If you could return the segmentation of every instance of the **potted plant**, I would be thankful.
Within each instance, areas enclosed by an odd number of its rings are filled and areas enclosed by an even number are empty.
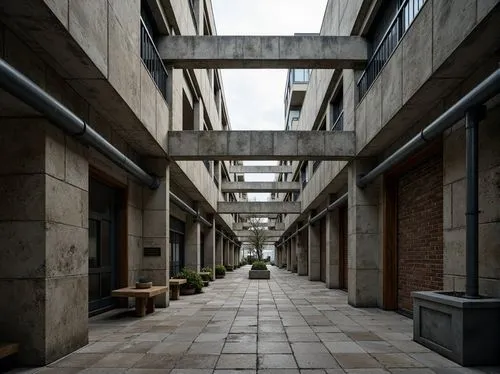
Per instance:
[[[181,272],[177,274],[174,278],[181,279],[186,279],[186,283],[180,286],[180,291],[181,295],[191,295],[195,293],[202,293],[203,281],[200,275],[195,271],[184,268]]]
[[[228,264],[227,264],[223,266],[226,268],[225,269],[227,270],[225,271],[229,271],[232,272],[233,270],[233,266]]]
[[[142,276],[138,278],[135,285],[137,289],[147,289],[152,287],[152,282],[149,278]]]
[[[251,271],[250,269],[249,272],[249,279],[270,279],[270,272],[267,268],[267,264],[263,261],[255,261],[252,265]]]
[[[226,268],[222,265],[216,265],[215,269],[215,273],[216,279],[220,279],[225,277],[226,272]]]
[[[212,268],[209,266],[207,266],[201,269],[201,273],[200,275],[203,281],[205,287],[209,285],[209,281],[212,280],[212,273],[213,275]]]

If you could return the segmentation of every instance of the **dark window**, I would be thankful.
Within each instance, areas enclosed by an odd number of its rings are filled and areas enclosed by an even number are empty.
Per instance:
[[[343,99],[342,94],[338,94],[330,104],[330,108],[331,124],[332,124],[331,129],[333,131],[343,131]]]
[[[307,173],[307,169],[308,163],[306,162],[308,161],[304,162],[300,170],[300,175],[302,187],[304,187],[307,185],[308,181]]]

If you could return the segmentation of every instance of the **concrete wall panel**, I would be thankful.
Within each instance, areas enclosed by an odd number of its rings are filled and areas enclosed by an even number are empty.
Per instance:
[[[381,74],[382,116],[381,121],[382,124],[387,123],[402,106],[403,80],[403,72],[402,57],[403,53],[402,47],[398,47],[387,64],[384,68]]]
[[[116,16],[120,24],[124,30],[135,50],[140,51],[140,12],[141,0],[108,0],[109,6],[109,12],[113,12]]]
[[[108,4],[106,0],[89,0],[85,1],[75,0],[69,0],[69,31],[71,35],[77,42],[96,66],[97,66],[104,76],[108,75]]]
[[[145,65],[141,62],[140,67],[140,118],[143,124],[147,129],[153,137],[156,137],[156,126],[157,122],[156,119],[157,105],[156,101],[157,97],[157,89],[149,73],[146,69]]]
[[[65,28],[68,28],[69,11],[69,0],[44,0],[45,4],[49,7],[52,12],[57,18]]]

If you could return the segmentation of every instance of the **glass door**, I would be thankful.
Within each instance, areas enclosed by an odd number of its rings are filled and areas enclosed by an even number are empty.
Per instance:
[[[89,201],[90,208],[89,211],[89,314],[95,314],[110,309],[114,306],[114,301],[111,296],[111,292],[116,286],[116,223],[115,190],[91,178],[90,180]]]

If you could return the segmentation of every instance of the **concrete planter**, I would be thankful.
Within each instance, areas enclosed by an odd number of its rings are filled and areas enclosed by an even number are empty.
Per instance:
[[[414,340],[419,343],[464,366],[485,365],[495,365],[500,364],[500,299],[485,298],[481,299],[469,299],[457,296],[447,292],[413,292],[414,306]]]
[[[270,279],[270,271],[268,270],[249,270],[249,279]]]

